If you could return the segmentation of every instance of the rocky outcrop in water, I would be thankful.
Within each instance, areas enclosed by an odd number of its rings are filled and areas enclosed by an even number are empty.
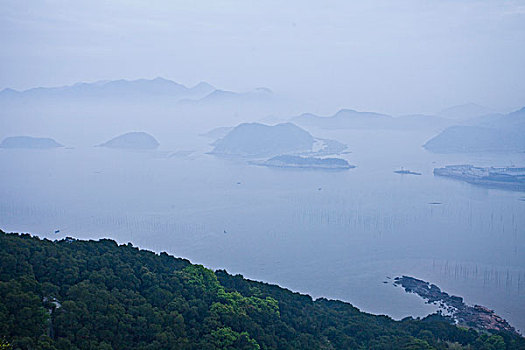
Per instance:
[[[451,315],[455,322],[461,325],[483,330],[488,330],[507,331],[518,334],[515,328],[511,326],[508,322],[501,317],[495,314],[494,311],[483,306],[477,305],[471,306],[466,304],[461,297],[450,295],[435,285],[428,282],[407,276],[403,276],[394,278],[394,284],[402,286],[407,293],[414,293],[418,295],[429,303],[439,305],[440,309]]]

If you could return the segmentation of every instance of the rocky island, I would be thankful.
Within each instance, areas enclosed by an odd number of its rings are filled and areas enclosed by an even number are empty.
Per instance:
[[[346,150],[347,146],[335,140],[316,138],[307,131],[292,123],[284,123],[273,125],[268,125],[257,123],[242,123],[233,128],[220,128],[210,131],[211,135],[224,133],[224,135],[213,143],[214,149],[209,153],[219,156],[233,157],[264,158],[282,155],[292,155],[308,157],[321,157],[330,155],[339,154]]]
[[[335,170],[342,170],[354,168],[356,167],[349,164],[346,160],[339,158],[328,158],[306,157],[290,155],[281,155],[269,159],[265,161],[257,163],[256,164],[270,167],[289,168],[314,169]]]
[[[291,153],[311,151],[315,141],[313,136],[305,130],[291,123],[285,123],[272,126],[256,123],[244,123],[237,126],[229,132],[225,136],[214,143],[214,148],[211,153],[217,155],[241,157],[264,157],[273,156],[285,153]]]
[[[434,304],[439,306],[441,312],[451,316],[456,324],[473,328],[485,331],[489,330],[500,331],[507,331],[516,334],[520,334],[508,322],[501,317],[495,314],[494,311],[483,306],[477,305],[471,306],[466,304],[461,297],[450,295],[435,285],[428,282],[407,276],[403,276],[394,278],[394,285],[402,286],[407,293],[415,293],[430,304]]]
[[[469,183],[491,187],[501,188],[521,191],[525,191],[525,167],[478,167],[471,165],[450,165],[443,168],[435,168],[433,172],[435,176],[441,176],[448,177],[465,181]]]
[[[125,134],[118,136],[98,146],[103,147],[122,149],[133,149],[138,150],[155,149],[159,146],[159,142],[152,136],[144,132],[130,132]]]
[[[48,149],[53,148],[64,147],[52,138],[44,138],[24,136],[16,136],[14,137],[8,137],[3,140],[0,144],[0,148],[17,149]]]

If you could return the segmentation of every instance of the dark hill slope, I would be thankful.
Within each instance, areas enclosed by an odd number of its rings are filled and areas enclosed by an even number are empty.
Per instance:
[[[41,240],[35,236],[0,233],[0,348],[25,349],[433,349],[446,349],[451,342],[457,342],[455,349],[469,344],[475,348],[497,349],[493,345],[508,349],[524,348],[524,339],[505,333],[479,335],[476,331],[461,329],[447,323],[443,317],[431,316],[422,321],[408,319],[397,323],[388,317],[366,314],[346,303],[322,299],[314,301],[309,297],[272,285],[246,280],[240,275],[232,276],[223,271],[214,272],[198,265],[192,265],[189,261],[138,249],[129,244],[119,246],[112,240],[82,241],[69,239],[58,241]]]
[[[427,142],[424,147],[430,151],[440,153],[485,152],[525,152],[525,107],[521,109],[505,115],[496,114],[479,117],[472,120],[473,125],[462,125],[449,127]]]
[[[315,140],[312,135],[305,130],[291,123],[285,123],[272,126],[256,123],[242,123],[229,132],[222,138],[216,141],[214,149],[212,153],[217,155],[259,157],[279,155],[283,153],[304,152],[311,151]]]

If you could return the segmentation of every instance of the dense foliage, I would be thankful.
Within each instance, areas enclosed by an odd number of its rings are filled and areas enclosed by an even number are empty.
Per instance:
[[[311,297],[292,292],[274,285],[246,280],[241,275],[233,276],[223,271],[212,271],[184,260],[135,248],[131,244],[119,246],[112,240],[88,241],[71,240],[51,241],[25,235],[0,233],[0,349],[459,349],[464,348],[487,349],[525,349],[525,340],[518,336],[506,333],[483,334],[451,325],[445,318],[435,315],[419,320],[394,321],[387,317],[367,314],[346,303],[321,299],[313,301]]]

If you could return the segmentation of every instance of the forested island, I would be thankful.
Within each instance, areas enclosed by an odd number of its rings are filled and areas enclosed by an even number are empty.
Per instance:
[[[212,154],[224,156],[245,157],[264,157],[273,156],[285,153],[310,152],[316,139],[309,132],[291,123],[284,123],[271,126],[258,123],[242,123],[235,127],[224,136],[215,142]]]
[[[347,303],[321,298],[314,301],[310,296],[295,293],[275,285],[247,280],[240,275],[231,275],[223,270],[213,271],[167,254],[141,250],[129,244],[120,246],[112,240],[84,241],[69,238],[53,241],[24,234],[0,232],[0,348],[6,349],[368,349],[525,349],[525,339],[511,332],[501,331],[482,332],[453,325],[450,319],[436,314],[423,319],[395,321],[388,317],[367,314]]]
[[[339,158],[328,158],[306,157],[291,155],[280,155],[255,164],[271,167],[288,168],[315,169],[334,170],[344,170],[356,167],[349,164],[346,160]]]

